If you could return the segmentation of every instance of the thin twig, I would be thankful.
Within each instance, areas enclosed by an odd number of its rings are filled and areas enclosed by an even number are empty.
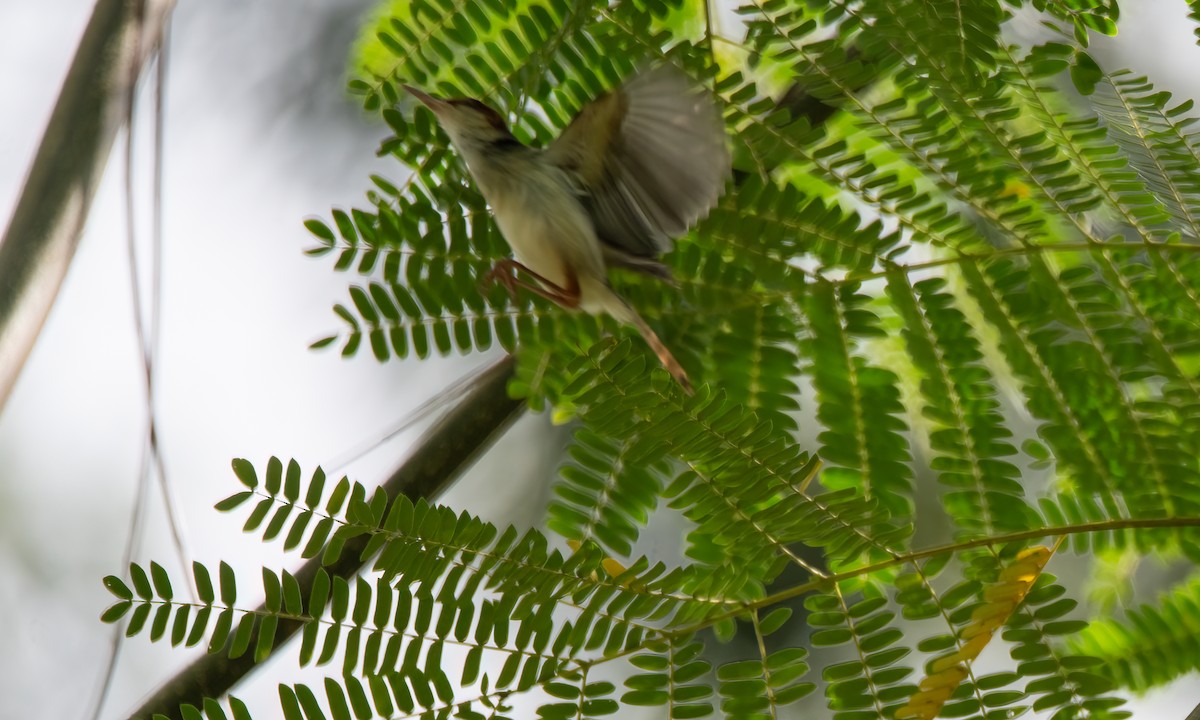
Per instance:
[[[78,244],[94,196],[118,131],[124,124],[122,105],[129,81],[145,63],[135,38],[156,36],[162,29],[153,25],[165,18],[155,10],[164,0],[99,0],[84,32],[9,223],[0,242],[0,408],[5,403],[53,305]]]
[[[165,60],[166,30],[173,4],[169,2],[158,6],[160,26],[155,33],[133,33],[131,53],[143,62],[128,66],[129,76],[123,85],[124,95],[125,152],[124,185],[128,258],[135,330],[142,359],[147,417],[146,437],[142,448],[135,498],[121,566],[128,567],[138,553],[143,537],[151,479],[156,472],[162,487],[165,510],[181,569],[186,571],[189,565],[184,532],[181,526],[180,512],[168,482],[158,441],[153,375],[153,362],[157,347],[160,276],[162,152],[163,148],[162,95],[165,79]],[[154,154],[153,242],[151,316],[151,331],[146,333],[136,248],[136,218],[134,198],[134,114],[137,85],[145,64],[153,56],[156,60]],[[109,654],[93,700],[88,706],[92,720],[100,717],[111,690],[124,637],[122,624],[113,625],[109,646]],[[133,9],[131,18],[134,27],[144,27],[155,8],[140,5]],[[187,588],[190,598],[196,599],[195,589],[189,581]]]

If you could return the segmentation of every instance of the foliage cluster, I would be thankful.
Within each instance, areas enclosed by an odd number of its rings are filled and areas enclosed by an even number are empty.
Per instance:
[[[264,611],[246,609],[232,571],[195,566],[200,602],[180,603],[158,565],[105,581],[118,599],[105,619],[129,618],[128,633],[266,659],[280,618],[303,623],[301,661],[329,667],[323,687],[280,686],[285,718],[510,717],[517,697],[531,696],[539,718],[602,717],[628,706],[663,706],[671,717],[771,718],[822,705],[839,720],[885,717],[1125,717],[1119,689],[1160,685],[1200,666],[1197,582],[1179,585],[1161,604],[1087,625],[1081,591],[1035,567],[1014,594],[1012,568],[1053,538],[1091,563],[1100,549],[1193,564],[1200,555],[1200,149],[1190,110],[1133,72],[1102,69],[1087,52],[1089,32],[1115,33],[1119,14],[1113,0],[830,1],[750,0],[736,9],[745,31],[715,21],[706,3],[665,0],[414,0],[387,6],[364,41],[352,90],[394,133],[380,149],[413,169],[403,184],[376,176],[366,206],[306,223],[319,244],[310,251],[355,276],[348,301],[333,308],[346,327],[316,344],[380,359],[485,351],[497,344],[519,358],[511,392],[578,421],[543,531],[494,526],[449,508],[395,498],[272,459],[261,473],[242,460],[234,466],[245,488],[220,509],[250,508],[245,527],[308,557],[338,558],[347,539],[368,536],[369,573],[352,581],[323,575],[305,592],[290,573],[263,570]],[[573,314],[535,297],[480,292],[479,278],[508,251],[480,196],[429,113],[402,99],[401,82],[446,95],[485,97],[507,115],[519,140],[543,145],[586,101],[648,62],[674,62],[705,84],[724,106],[737,178],[717,208],[666,257],[679,287],[621,274],[612,278],[676,352],[700,390],[685,396],[642,345],[609,320]],[[638,538],[654,512],[676,512],[687,521],[686,564],[676,568],[636,554]],[[1020,44],[1009,35],[1010,14],[1039,12],[1044,34]],[[989,641],[1010,659],[1002,671],[980,674],[970,662]],[[214,699],[189,716],[226,717]],[[249,712],[232,698],[229,712],[240,720]]]

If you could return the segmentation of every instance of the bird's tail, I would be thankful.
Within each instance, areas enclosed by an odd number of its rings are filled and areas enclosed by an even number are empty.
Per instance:
[[[608,296],[604,305],[608,313],[620,321],[634,326],[639,332],[660,361],[663,366],[689,395],[694,392],[686,371],[649,325],[645,321],[635,309],[610,289],[606,288]]]

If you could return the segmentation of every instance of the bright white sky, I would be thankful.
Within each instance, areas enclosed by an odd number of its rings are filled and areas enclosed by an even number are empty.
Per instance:
[[[278,554],[239,533],[241,521],[205,509],[236,489],[228,460],[241,455],[262,464],[268,455],[296,456],[308,470],[387,427],[446,383],[484,361],[477,357],[435,363],[342,361],[335,352],[309,353],[307,343],[340,326],[328,307],[344,298],[347,277],[300,253],[309,244],[301,219],[361,202],[370,173],[402,178],[404,169],[373,154],[386,129],[366,121],[342,99],[344,51],[366,0],[181,1],[175,17],[167,103],[164,290],[159,409],[168,468],[182,497],[193,555],[205,563],[236,557],[242,577],[255,578],[260,564],[279,565]],[[67,284],[0,422],[0,635],[2,717],[82,717],[107,650],[107,631],[96,619],[108,600],[99,578],[119,570],[137,471],[144,416],[125,250],[121,179],[122,149],[118,145]],[[93,0],[0,2],[0,219],[9,216]],[[553,452],[539,420],[528,421],[505,441],[496,471],[470,475],[446,501],[493,519],[532,523],[544,503],[538,494]],[[1104,50],[1160,80],[1164,85],[1195,97],[1197,54],[1180,0],[1145,0],[1127,5],[1121,44],[1101,43]],[[107,717],[115,717],[186,660],[185,654],[138,639],[128,645]],[[1184,689],[1143,700],[1138,713],[1180,718],[1192,707]],[[403,444],[363,467],[363,480],[389,468]],[[159,504],[145,546],[166,548]],[[261,683],[261,691],[238,693],[273,707],[274,683]],[[144,151],[136,161],[143,199],[149,167]],[[1155,48],[1152,58],[1128,59],[1125,48]],[[154,556],[179,576],[169,554],[157,549]],[[149,131],[150,115],[142,112],[139,131]]]

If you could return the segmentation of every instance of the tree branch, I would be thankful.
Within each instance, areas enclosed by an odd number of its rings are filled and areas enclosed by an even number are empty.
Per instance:
[[[402,495],[414,501],[422,498],[432,500],[443,492],[485,452],[524,410],[525,401],[508,398],[507,384],[514,372],[515,358],[509,354],[483,372],[458,406],[425,433],[411,454],[382,486],[391,500]],[[199,707],[205,697],[220,698],[256,667],[253,651],[231,660],[223,651],[201,657],[183,669],[132,712],[130,718],[149,718],[156,713],[183,720],[179,707],[183,702]],[[347,541],[337,563],[324,568],[330,574],[349,579],[357,575],[365,564],[362,553],[370,536],[364,535]],[[320,556],[305,563],[295,575],[305,597],[309,595],[318,569],[322,568]],[[299,622],[280,618],[272,654],[302,627]],[[255,646],[260,629],[256,628],[250,647]]]
[[[52,306],[74,254],[97,187],[118,130],[124,124],[132,90],[152,48],[156,47],[173,0],[98,0],[79,45],[11,219],[0,244],[0,409],[5,403]]]

